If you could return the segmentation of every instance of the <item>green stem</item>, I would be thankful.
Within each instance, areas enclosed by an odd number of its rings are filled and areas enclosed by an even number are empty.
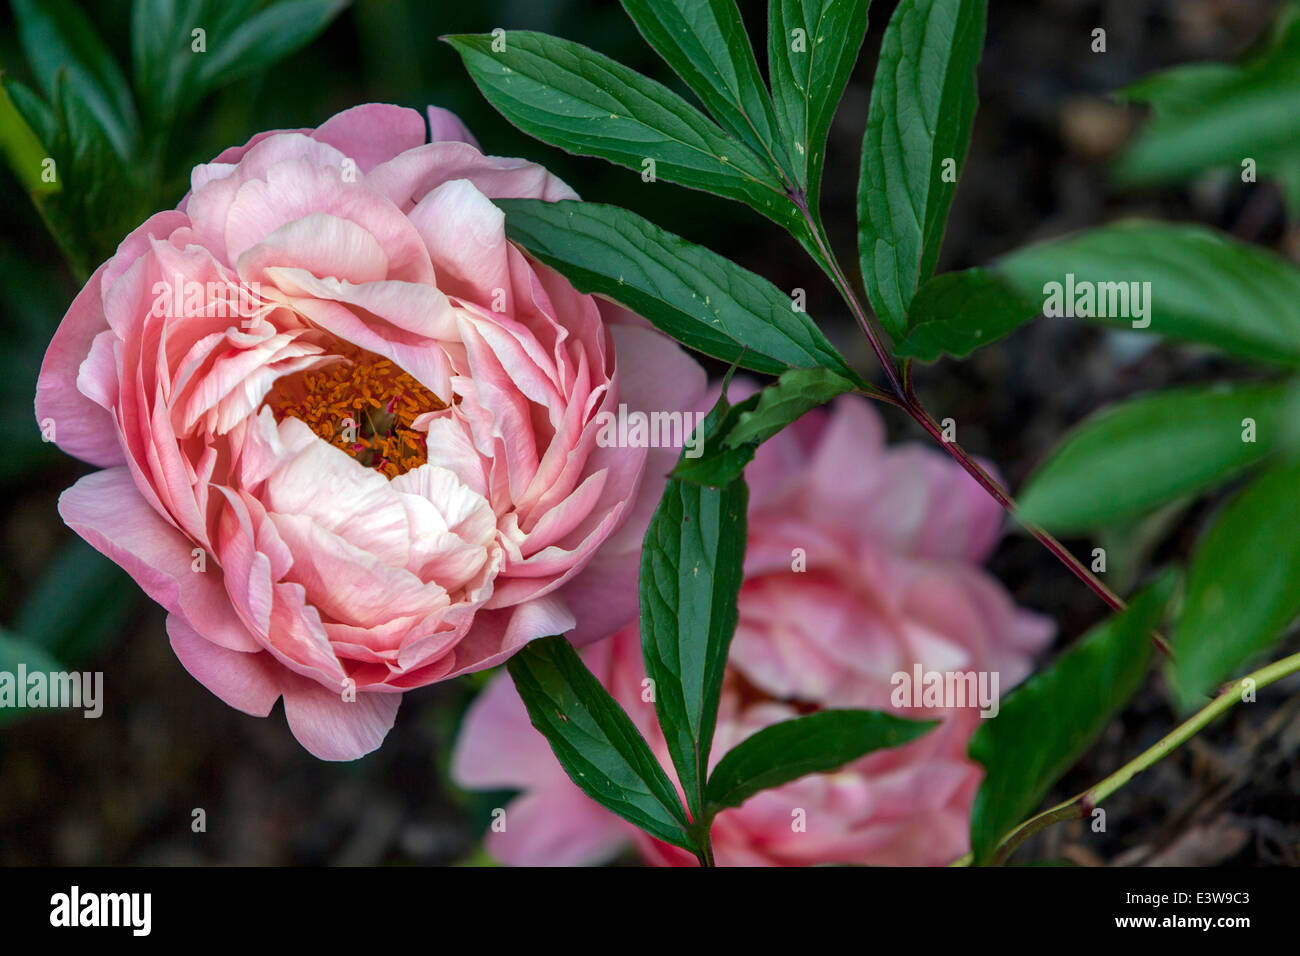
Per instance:
[[[1300,670],[1300,652],[1281,659],[1249,674],[1223,688],[1211,702],[1137,757],[1089,789],[1027,820],[1003,837],[991,861],[991,865],[1001,865],[1029,837],[1057,822],[1085,817],[1100,803],[1124,786],[1136,775],[1154,765],[1240,701],[1244,690],[1262,688]],[[957,861],[955,865],[967,865],[972,861],[969,854]]]
[[[716,868],[711,841],[711,833],[712,815],[704,819],[701,825],[694,828],[693,836],[696,848],[694,852],[699,863],[702,868]]]

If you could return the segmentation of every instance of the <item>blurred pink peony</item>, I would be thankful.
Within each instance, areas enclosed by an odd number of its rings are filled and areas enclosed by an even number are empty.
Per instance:
[[[746,571],[712,756],[714,763],[738,742],[766,725],[829,706],[891,710],[892,676],[920,665],[927,671],[997,671],[1002,691],[1028,676],[1032,655],[1046,646],[1053,632],[1050,620],[1017,607],[1002,586],[978,566],[999,538],[1002,512],[961,469],[934,450],[908,446],[886,449],[881,420],[863,399],[845,397],[827,410],[814,411],[764,445],[747,472],[751,493]],[[836,773],[806,776],[718,814],[712,832],[718,865],[805,865],[821,863],[932,865],[948,863],[968,850],[968,818],[982,770],[965,756],[968,742],[980,720],[977,707],[894,711],[907,718],[941,717],[941,726],[909,745],[868,755]],[[613,857],[630,837],[650,863],[696,865],[686,852],[655,841],[594,803],[566,778],[505,675],[499,675],[470,706],[457,745],[452,774],[466,788],[524,790],[507,809],[505,830],[488,835],[487,850],[504,862],[523,866],[595,863]],[[671,774],[671,763],[650,701],[643,699],[643,668],[636,626],[583,650],[587,664],[631,715]]]
[[[577,638],[602,636],[634,618],[638,546],[671,456],[647,469],[652,449],[599,447],[597,416],[622,404],[644,410],[693,407],[706,386],[700,366],[643,321],[583,294],[507,241],[494,197],[575,198],[569,188],[536,164],[484,155],[455,116],[431,107],[428,124],[417,111],[374,104],[345,111],[314,130],[263,133],[192,171],[192,190],[177,210],[156,214],[126,238],[73,302],[44,359],[36,399],[37,420],[65,451],[105,469],[85,477],[60,497],[60,515],[85,539],[124,568],[167,610],[170,642],[188,672],[234,708],[265,717],[282,695],[289,727],[307,749],[324,759],[352,759],[376,748],[392,725],[403,691],[500,663],[530,639],[576,629]]]

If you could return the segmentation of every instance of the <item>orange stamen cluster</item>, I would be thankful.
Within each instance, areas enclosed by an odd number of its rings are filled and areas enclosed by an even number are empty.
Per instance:
[[[391,479],[427,462],[425,435],[411,427],[415,419],[425,413],[446,408],[447,404],[387,358],[344,344],[333,352],[344,359],[322,368],[296,373],[279,380],[266,402],[279,421],[291,416],[305,423],[315,434]]]

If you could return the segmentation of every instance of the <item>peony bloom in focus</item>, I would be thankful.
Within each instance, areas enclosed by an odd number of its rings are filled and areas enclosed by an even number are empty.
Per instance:
[[[806,865],[822,863],[933,865],[946,864],[968,850],[968,814],[983,771],[965,756],[969,739],[981,719],[977,707],[893,709],[894,674],[924,671],[996,671],[1004,691],[1028,675],[1033,654],[1046,646],[1054,630],[1049,619],[1016,607],[1003,587],[979,567],[999,539],[1002,511],[959,467],[934,450],[917,447],[886,448],[881,420],[865,400],[845,396],[830,410],[815,410],[763,446],[747,471],[751,492],[745,578],[711,757],[714,763],[739,741],[770,724],[827,707],[878,709],[912,718],[941,718],[941,726],[904,747],[870,754],[834,773],[806,776],[718,814],[711,833],[718,865]],[[516,865],[568,865],[606,861],[631,839],[647,862],[695,866],[694,856],[645,835],[593,802],[568,780],[540,733],[531,728],[523,705],[506,675],[498,675],[470,707],[458,741],[452,774],[464,788],[525,791],[506,808],[506,829],[487,835],[487,850],[500,860]],[[588,665],[635,721],[670,774],[672,761],[641,682],[645,675],[636,625],[582,651]]]
[[[644,411],[695,406],[706,384],[700,366],[642,320],[591,298],[508,242],[494,198],[575,199],[570,188],[533,163],[484,155],[454,115],[430,108],[428,122],[414,110],[375,104],[348,109],[317,129],[263,133],[192,171],[192,190],[177,210],[156,214],[128,236],[72,303],[47,352],[38,383],[35,412],[44,432],[70,454],[101,467],[62,494],[59,507],[66,524],[126,570],[168,613],[169,642],[188,671],[230,706],[264,717],[281,696],[291,731],[310,752],[326,759],[353,759],[377,747],[393,723],[403,691],[500,663],[532,638],[571,631],[577,640],[605,635],[634,618],[638,546],[671,460],[646,466],[658,449],[600,447],[597,416],[621,404]]]

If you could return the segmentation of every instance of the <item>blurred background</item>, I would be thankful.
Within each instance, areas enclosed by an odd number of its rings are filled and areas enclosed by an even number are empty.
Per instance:
[[[0,711],[0,864],[432,864],[485,862],[477,840],[504,795],[461,793],[446,781],[449,750],[463,709],[481,680],[462,680],[406,694],[395,728],[380,751],[350,765],[317,762],[290,736],[279,708],[266,721],[238,714],[198,685],[170,653],[161,612],[120,572],[61,525],[56,497],[89,468],[41,442],[31,403],[43,350],[80,284],[75,269],[92,269],[148,212],[176,204],[188,187],[188,168],[264,129],[314,127],[341,109],[366,101],[451,107],[467,122],[487,152],[541,161],[591,200],[625,206],[768,277],[781,288],[806,288],[809,311],[851,361],[871,373],[869,352],[825,279],[776,228],[740,206],[547,147],[514,130],[484,102],[440,34],[508,28],[547,31],[590,46],[681,90],[617,5],[607,0],[360,0],[346,7],[312,41],[257,75],[234,78],[201,95],[166,139],[150,138],[146,115],[141,163],[124,166],[118,224],[65,257],[18,180],[0,169],[0,398],[0,668],[21,642],[73,669],[104,671],[104,716],[86,721],[79,711]],[[1300,234],[1276,187],[1214,172],[1162,189],[1121,190],[1108,178],[1107,163],[1140,120],[1141,110],[1119,105],[1107,94],[1147,73],[1187,61],[1235,59],[1262,37],[1279,9],[1279,0],[992,0],[973,141],[954,204],[939,271],[974,266],[1027,242],[1128,215],[1201,222],[1300,260]],[[1110,800],[1108,833],[1084,835],[1080,824],[1059,825],[1037,838],[1023,858],[1079,862],[1300,865],[1300,696],[1278,690],[1233,714]],[[1166,384],[1259,376],[1255,366],[1066,321],[1035,322],[963,363],[948,361],[918,369],[918,391],[935,417],[959,416],[965,448],[993,461],[1014,489],[1072,424],[1111,401]],[[857,163],[876,55],[893,0],[875,0],[867,41],[831,133],[823,199],[826,223],[845,263],[854,263]],[[1101,604],[1032,540],[1011,534],[991,565],[1021,603],[1054,616],[1064,645],[1104,616]],[[1213,499],[1108,535],[1109,583],[1124,594],[1140,568],[1187,553]],[[1058,790],[1074,794],[1158,739],[1174,723],[1156,676]],[[130,0],[80,3],[103,42],[131,76]],[[34,89],[41,78],[22,53],[11,8],[0,4],[0,70]],[[755,38],[765,30],[765,2],[741,1]],[[896,441],[922,437],[903,416],[884,409]],[[1090,52],[1092,29],[1107,30],[1107,53]],[[195,809],[206,812],[206,833],[190,829]],[[1091,542],[1069,542],[1083,555]]]

